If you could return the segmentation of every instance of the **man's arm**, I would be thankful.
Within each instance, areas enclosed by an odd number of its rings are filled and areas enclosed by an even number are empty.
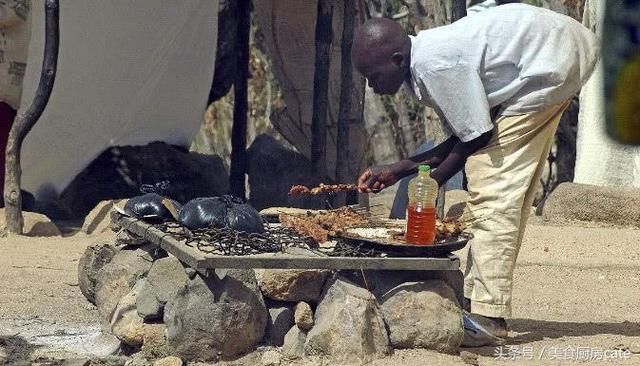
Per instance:
[[[438,166],[435,170],[431,172],[431,176],[438,184],[440,186],[447,182],[451,177],[464,168],[465,163],[468,157],[487,145],[492,136],[492,131],[489,131],[472,140],[465,142],[458,141],[452,150],[448,155]]]
[[[381,190],[394,184],[401,179],[416,172],[419,164],[428,164],[433,167],[437,166],[443,161],[453,149],[458,141],[456,137],[451,137],[431,150],[397,162],[392,164],[370,167],[363,172],[359,178],[358,183],[360,191],[377,193]]]
[[[393,164],[368,168],[360,177],[358,183],[360,190],[364,192],[377,192],[396,183],[399,180],[417,172],[419,164],[427,164],[436,169],[431,172],[431,176],[439,185],[443,184],[454,175],[463,168],[467,158],[487,144],[491,138],[492,132],[490,131],[481,135],[477,138],[467,142],[462,142],[456,136],[451,137],[431,150],[400,161]]]
[[[490,114],[490,110],[487,97],[482,80],[476,68],[467,64],[457,64],[450,67],[432,69],[428,67],[418,73],[418,77],[426,89],[435,108],[441,120],[446,122],[455,137],[451,137],[444,142],[428,152],[390,165],[370,168],[363,173],[358,182],[361,191],[377,192],[395,183],[401,178],[416,172],[418,164],[428,164],[433,168],[439,168],[432,172],[432,177],[441,185],[458,171],[463,168],[466,158],[488,143],[494,126]]]

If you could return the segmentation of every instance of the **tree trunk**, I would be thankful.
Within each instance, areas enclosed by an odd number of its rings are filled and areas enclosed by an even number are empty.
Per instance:
[[[353,87],[351,53],[353,35],[356,19],[356,9],[353,1],[344,1],[343,28],[342,36],[341,55],[341,75],[340,98],[336,145],[336,181],[339,183],[351,183],[348,174],[348,166],[350,145],[349,138],[349,125],[351,121],[351,111]],[[334,202],[334,206],[339,207],[346,205],[346,193],[338,193]]]
[[[315,171],[319,176],[324,177],[327,175],[326,154],[327,117],[328,107],[328,86],[330,66],[330,52],[332,37],[332,24],[333,6],[329,0],[318,0],[318,6],[315,39],[315,47],[316,51],[315,58],[314,87],[312,121],[311,130],[312,134],[311,153],[311,161]]]
[[[41,76],[35,96],[32,103],[25,111],[18,114],[8,136],[6,156],[6,169],[4,195],[7,228],[10,233],[17,234],[22,234],[23,226],[21,187],[21,176],[20,155],[22,144],[24,139],[36,123],[46,107],[52,91],[56,75],[59,43],[59,0],[45,0],[45,46]]]

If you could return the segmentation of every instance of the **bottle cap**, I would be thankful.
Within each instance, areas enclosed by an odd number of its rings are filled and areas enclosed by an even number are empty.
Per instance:
[[[421,172],[429,172],[430,170],[430,166],[428,165],[419,165],[418,171]]]

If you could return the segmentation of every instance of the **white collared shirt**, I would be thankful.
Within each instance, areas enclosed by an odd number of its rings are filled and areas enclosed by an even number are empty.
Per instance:
[[[446,121],[447,127],[463,142],[469,141],[494,128],[489,114],[491,108],[499,106],[502,115],[516,115],[538,111],[545,107],[563,102],[576,94],[592,72],[598,57],[599,45],[597,37],[588,29],[570,17],[545,9],[523,4],[507,4],[483,11],[477,15],[466,17],[452,24],[423,31],[411,39],[411,86],[418,99],[425,104],[435,108]]]

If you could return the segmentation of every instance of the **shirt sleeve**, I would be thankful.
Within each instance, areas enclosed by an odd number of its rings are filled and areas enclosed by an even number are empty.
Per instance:
[[[430,98],[445,119],[452,132],[463,142],[468,142],[493,129],[493,124],[490,117],[490,110],[486,93],[481,79],[476,69],[468,65],[458,64],[452,67],[440,68],[423,72],[419,76]]]

